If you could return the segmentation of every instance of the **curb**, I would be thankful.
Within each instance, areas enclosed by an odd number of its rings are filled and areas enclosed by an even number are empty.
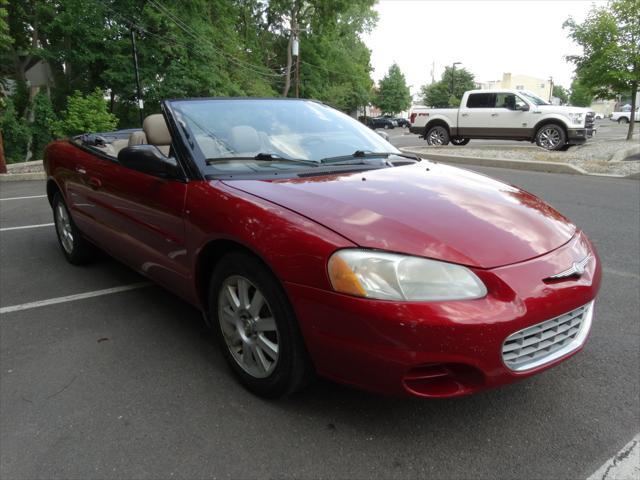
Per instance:
[[[447,155],[425,152],[423,147],[416,148],[408,147],[402,147],[401,151],[415,154],[422,158],[447,163],[504,168],[549,173],[556,173],[591,176],[640,180],[640,173],[635,173],[627,176],[607,174],[592,174],[579,167],[570,164],[541,161],[519,160],[509,160],[478,157],[468,157],[452,155]]]
[[[46,176],[45,172],[29,172],[31,173],[0,174],[0,182],[21,181],[42,180],[46,180]]]
[[[623,161],[626,157],[634,155],[640,153],[640,145],[635,145],[630,147],[622,149],[618,151],[611,157],[610,161]]]

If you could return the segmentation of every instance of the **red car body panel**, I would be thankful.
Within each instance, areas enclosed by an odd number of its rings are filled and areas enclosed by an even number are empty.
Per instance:
[[[78,226],[89,239],[119,259],[203,310],[207,305],[201,281],[209,279],[200,261],[206,251],[230,241],[249,250],[262,259],[280,280],[296,313],[314,367],[325,377],[380,393],[434,397],[462,395],[518,380],[555,365],[578,351],[525,373],[511,372],[502,362],[501,347],[507,335],[592,302],[600,286],[601,270],[598,256],[588,239],[559,213],[534,196],[519,189],[468,171],[427,162],[389,169],[279,181],[249,180],[168,180],[133,171],[65,140],[50,145],[44,160],[50,187],[60,189]],[[478,300],[439,302],[395,302],[352,297],[332,291],[327,272],[327,260],[337,249],[359,246],[422,256],[468,265],[485,284],[490,294]],[[554,282],[542,281],[591,253],[583,275]]]

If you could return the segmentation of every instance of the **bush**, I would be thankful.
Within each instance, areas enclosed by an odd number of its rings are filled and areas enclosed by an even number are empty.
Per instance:
[[[32,143],[31,149],[33,154],[33,159],[41,159],[44,149],[48,143],[54,140],[53,128],[57,120],[51,101],[47,93],[41,91],[36,96],[33,103],[34,119],[31,125]]]
[[[110,131],[115,129],[118,123],[116,116],[108,112],[107,108],[107,104],[100,89],[97,89],[92,93],[84,97],[79,91],[75,91],[73,95],[67,98],[67,109],[63,112],[61,120],[55,122],[54,129],[54,133],[58,136],[62,137],[91,132],[97,132]]]
[[[27,148],[31,133],[30,128],[26,121],[18,116],[13,100],[9,98],[0,100],[4,103],[2,112],[0,115],[0,129],[3,137],[5,158],[7,163],[12,163],[24,161],[27,153]]]

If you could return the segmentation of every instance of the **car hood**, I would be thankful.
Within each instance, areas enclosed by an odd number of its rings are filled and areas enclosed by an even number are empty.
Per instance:
[[[575,227],[554,209],[533,195],[520,189],[466,170],[423,161],[413,165],[354,173],[272,181],[262,180],[242,180],[224,181],[227,185],[262,198],[296,212],[336,232],[359,246],[427,257],[480,268],[490,268],[519,262],[544,254],[566,243],[575,234]]]
[[[541,105],[534,108],[543,112],[564,114],[575,113],[582,113],[585,115],[593,110],[588,108],[569,106],[545,105]]]

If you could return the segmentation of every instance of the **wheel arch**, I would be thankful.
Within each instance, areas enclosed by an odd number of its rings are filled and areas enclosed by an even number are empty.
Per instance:
[[[211,278],[211,274],[216,266],[223,257],[232,252],[239,252],[244,253],[254,258],[273,274],[275,278],[279,278],[271,267],[261,256],[251,249],[239,242],[229,239],[216,239],[210,241],[203,246],[197,256],[195,264],[195,273],[194,278],[197,296],[201,306],[206,310],[207,307],[209,283]]]
[[[62,191],[58,184],[57,183],[53,178],[49,178],[47,181],[46,188],[46,192],[47,196],[50,206],[53,206],[53,200],[56,193],[60,193],[62,196]]]
[[[435,119],[431,120],[425,125],[424,130],[424,138],[426,138],[427,132],[433,127],[437,126],[441,126],[447,129],[448,134],[451,136],[451,127],[445,120],[438,118]]]
[[[566,123],[561,119],[553,117],[549,117],[541,120],[537,122],[533,129],[533,139],[535,140],[538,133],[540,129],[546,125],[553,124],[558,126],[562,128],[565,135],[565,138],[568,142],[568,128]]]

